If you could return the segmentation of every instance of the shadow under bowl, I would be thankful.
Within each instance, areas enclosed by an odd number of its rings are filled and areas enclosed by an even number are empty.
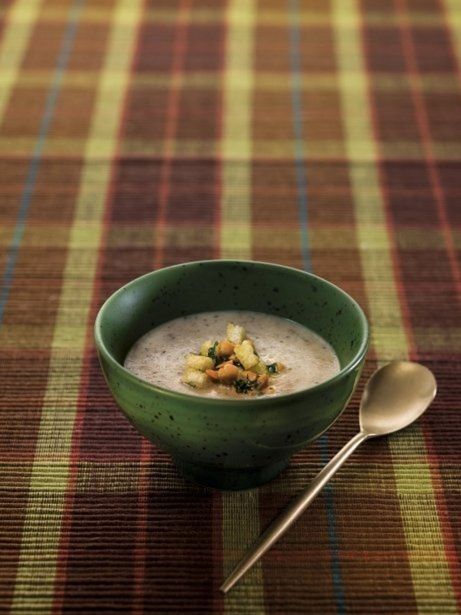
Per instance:
[[[280,265],[250,261],[214,260],[187,263],[157,270],[132,281],[111,295],[99,311],[95,325],[95,339],[101,366],[111,393],[127,418],[145,437],[170,454],[185,477],[208,486],[223,489],[242,489],[255,487],[271,480],[288,464],[290,457],[328,429],[341,413],[355,388],[368,348],[368,324],[362,309],[348,294],[329,282],[312,274]],[[123,367],[124,360],[133,343],[154,327],[172,319],[195,313],[221,310],[250,310],[287,318],[307,327],[326,339],[337,353],[342,368],[338,374],[317,386],[285,395],[237,399],[220,399],[190,395],[161,388],[141,380]]]

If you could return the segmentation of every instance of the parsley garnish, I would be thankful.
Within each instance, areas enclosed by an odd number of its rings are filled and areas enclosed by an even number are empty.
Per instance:
[[[267,368],[269,372],[269,373],[274,374],[278,373],[277,363],[267,364]]]
[[[236,379],[233,384],[235,389],[238,393],[247,393],[251,390],[257,386],[257,381],[251,382],[249,380],[243,379]]]
[[[216,356],[216,351],[217,349],[218,343],[216,340],[213,345],[208,349],[208,357],[215,361],[217,357]]]

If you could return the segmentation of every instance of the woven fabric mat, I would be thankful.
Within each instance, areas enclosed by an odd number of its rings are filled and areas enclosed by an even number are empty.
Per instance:
[[[460,606],[461,264],[461,4],[456,0],[5,0],[0,5],[0,266],[0,611],[15,613],[217,613],[222,614],[457,613]],[[92,325],[98,308],[110,293],[132,278],[156,268],[190,260],[222,257],[267,260],[310,270],[333,281],[353,295],[367,311],[372,327],[372,344],[363,380],[380,364],[397,357],[422,361],[436,372],[440,392],[430,411],[417,425],[389,439],[366,444],[351,459],[295,527],[225,599],[217,590],[224,575],[265,525],[355,432],[362,382],[347,411],[327,435],[298,454],[280,477],[257,491],[215,493],[183,481],[168,456],[142,439],[119,413],[103,382],[92,341]]]

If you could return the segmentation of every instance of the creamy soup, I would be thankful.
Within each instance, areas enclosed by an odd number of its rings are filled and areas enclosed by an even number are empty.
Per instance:
[[[125,360],[124,366],[141,379],[164,388],[189,394],[212,397],[245,399],[250,395],[282,395],[314,386],[333,377],[340,369],[339,361],[332,347],[322,338],[310,330],[292,321],[271,315],[247,311],[222,311],[196,314],[172,320],[153,329],[139,339],[130,350]],[[202,388],[195,388],[183,382],[183,374],[186,358],[192,353],[200,353],[201,344],[206,340],[222,340],[228,323],[237,323],[244,328],[260,358],[266,365],[277,364],[284,366],[281,372],[270,376],[269,385],[262,390],[240,393],[234,388],[211,380]]]

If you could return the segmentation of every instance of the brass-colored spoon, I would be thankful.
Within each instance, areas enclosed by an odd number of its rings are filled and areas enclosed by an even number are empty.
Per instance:
[[[376,371],[366,385],[360,405],[360,432],[345,445],[318,474],[309,486],[292,501],[286,510],[276,518],[221,585],[220,590],[224,593],[231,589],[234,585],[290,527],[301,515],[331,478],[360,444],[369,438],[387,435],[407,427],[422,415],[436,395],[436,379],[430,370],[418,363],[403,361],[394,361]]]

